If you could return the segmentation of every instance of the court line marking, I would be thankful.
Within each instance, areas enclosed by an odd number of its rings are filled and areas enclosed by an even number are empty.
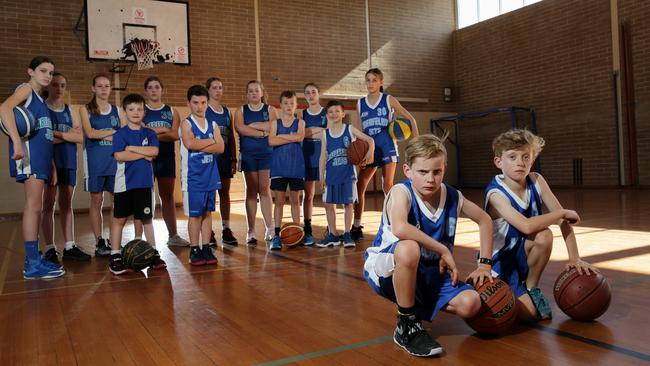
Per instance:
[[[9,243],[6,249],[6,253],[2,262],[0,269],[0,295],[3,295],[4,286],[11,258],[10,252],[12,252],[15,245],[14,241],[16,236],[17,226],[14,226],[11,232],[10,238],[9,239]]]

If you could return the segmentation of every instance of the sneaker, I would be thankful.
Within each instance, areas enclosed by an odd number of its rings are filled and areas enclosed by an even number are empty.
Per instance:
[[[310,234],[305,233],[304,239],[303,244],[304,242],[304,246],[311,246],[316,243],[316,242],[313,236]]]
[[[443,349],[440,344],[435,341],[422,326],[420,322],[416,319],[414,315],[408,316],[398,315],[398,319],[393,338],[394,342],[404,349],[409,354],[420,357],[425,357],[437,355],[442,353]]]
[[[103,238],[99,238],[97,242],[95,250],[95,256],[98,257],[107,257],[111,255],[111,249],[109,245],[108,244],[108,240]]]
[[[543,294],[539,288],[535,287],[527,291],[530,297],[537,310],[537,320],[546,320],[552,318],[552,311],[548,300]]]
[[[205,264],[210,265],[218,264],[217,263],[218,261],[212,250],[213,249],[209,246],[203,246],[202,250],[202,254],[205,261]]]
[[[194,266],[199,266],[204,265],[206,264],[206,260],[204,257],[202,250],[197,246],[192,246],[190,252],[190,254],[189,263]]]
[[[25,260],[24,264],[23,275],[24,279],[46,279],[59,277],[65,275],[65,270],[61,267],[54,267],[51,262],[46,261],[45,259],[40,258],[32,261],[30,260]]]
[[[114,254],[110,255],[109,269],[112,274],[116,275],[120,275],[125,273],[129,270],[124,266],[122,258],[122,255],[118,253],[119,254]]]
[[[256,246],[257,244],[257,240],[254,233],[247,233],[247,244],[251,246]]]
[[[282,248],[282,244],[279,236],[274,236],[271,241],[269,248],[271,250],[279,250]]]
[[[211,247],[215,247],[217,246],[217,242],[215,234],[215,233],[212,229],[208,247],[209,246]]]
[[[55,264],[58,268],[61,265],[58,258],[58,254],[55,248],[50,248],[52,249],[47,250],[43,256],[43,259],[49,262]]]
[[[81,250],[75,245],[70,249],[64,249],[63,251],[63,255],[62,257],[64,261],[68,260],[77,261],[90,261],[92,257]]]
[[[162,269],[166,269],[167,266],[165,261],[161,258],[157,249],[151,263],[151,268],[152,268],[156,270]]]
[[[350,232],[353,240],[356,241],[362,240],[364,238],[362,228],[363,230],[363,226],[355,226],[353,225]]]
[[[350,232],[345,232],[342,237],[342,242],[344,247],[347,248],[351,247],[355,247],[355,241],[353,240]]]
[[[265,235],[265,241],[271,241],[275,238],[274,229],[267,229]]]
[[[322,240],[317,243],[316,242],[316,246],[323,248],[330,246],[336,246],[340,244],[340,240],[339,236],[332,234],[328,231],[327,231],[325,236]]]
[[[182,238],[177,234],[174,235],[169,237],[167,244],[167,246],[172,246],[187,247],[191,244],[188,241]]]
[[[231,229],[227,227],[224,227],[222,231],[222,241],[224,244],[233,245],[238,245],[237,239],[234,236]]]

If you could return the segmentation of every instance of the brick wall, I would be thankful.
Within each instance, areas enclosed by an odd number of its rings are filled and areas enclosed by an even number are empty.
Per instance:
[[[584,185],[613,186],[618,185],[618,168],[616,147],[615,106],[612,82],[612,55],[609,0],[546,0],[541,2],[454,32],[454,48],[455,85],[458,93],[457,111],[472,111],[511,105],[534,107],[537,113],[539,134],[546,139],[547,145],[541,157],[542,172],[551,184],[569,185],[573,183],[572,159],[583,158]],[[509,128],[509,121],[500,116],[461,123],[460,136],[464,182],[469,185],[483,185],[497,172],[492,163],[489,142],[498,131]]]

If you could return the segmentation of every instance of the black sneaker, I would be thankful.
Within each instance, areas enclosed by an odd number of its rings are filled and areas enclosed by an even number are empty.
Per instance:
[[[212,229],[209,242],[209,246],[211,247],[215,247],[217,246],[217,242],[215,234],[215,233]]]
[[[156,270],[165,269],[166,269],[167,266],[165,261],[161,258],[157,250],[156,249],[156,253],[152,260],[151,264],[151,268]]]
[[[62,258],[65,262],[65,260],[80,261],[90,261],[92,257],[81,250],[75,245],[70,249],[64,249]]]
[[[55,248],[49,248],[51,249],[47,250],[43,256],[43,259],[56,265],[56,266],[60,266],[61,265],[58,258],[58,254]]]
[[[351,236],[354,241],[358,241],[363,239],[364,238],[362,228],[363,230],[363,226],[355,226],[353,225],[350,231]]]
[[[231,229],[227,227],[224,227],[222,231],[222,242],[225,244],[237,246],[238,244],[237,240],[234,236]]]
[[[108,240],[103,238],[99,238],[96,245],[95,252],[95,256],[98,257],[107,257],[111,255],[111,249],[109,245],[108,244]]]
[[[398,315],[398,319],[396,328],[394,332],[394,342],[406,350],[406,352],[412,355],[420,357],[425,357],[437,355],[442,353],[443,349],[427,332],[422,326],[420,322],[412,315],[408,316]]]
[[[116,275],[120,275],[125,273],[129,270],[124,266],[121,254],[112,254],[110,256],[109,271]]]
[[[210,265],[211,265],[217,264],[218,261],[212,250],[213,249],[209,246],[203,246],[202,249],[202,254],[205,261],[205,264]]]

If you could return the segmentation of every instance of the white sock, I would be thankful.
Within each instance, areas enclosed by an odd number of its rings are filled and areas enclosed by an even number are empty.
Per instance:
[[[354,226],[357,227],[361,226],[361,219],[354,219]]]
[[[222,220],[222,228],[228,228],[229,226],[229,220]]]
[[[111,249],[111,255],[117,254],[121,254],[121,251],[119,250],[115,250]]]
[[[75,245],[75,242],[73,241],[67,241],[65,244],[65,249],[68,250],[72,249]]]
[[[136,236],[135,235],[134,240],[142,240],[142,237],[138,236]]]
[[[56,251],[56,248],[54,244],[46,244],[44,250],[45,248],[45,252],[46,252],[51,249],[55,249]]]

